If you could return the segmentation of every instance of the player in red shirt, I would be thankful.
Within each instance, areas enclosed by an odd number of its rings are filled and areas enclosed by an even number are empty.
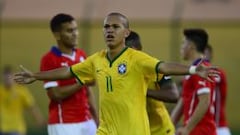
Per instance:
[[[228,127],[228,125],[226,117],[226,113],[225,111],[226,107],[227,89],[227,80],[225,71],[222,69],[217,70],[220,72],[219,76],[216,76],[215,81],[216,81],[215,96],[214,104],[215,106],[215,120],[217,128],[217,135],[231,135],[230,130]],[[205,49],[204,53],[207,59],[211,62],[213,55],[213,51],[212,46],[208,45]]]
[[[77,82],[76,78],[72,78],[67,80],[47,81],[44,82],[44,87],[47,91],[50,100],[49,109],[48,134],[51,135],[96,135],[96,125],[93,119],[93,117],[97,119],[95,108],[93,103],[89,101],[88,95],[93,96],[88,89],[88,87],[82,87]],[[53,34],[57,42],[57,45],[52,47],[50,51],[43,56],[41,60],[41,71],[45,71],[54,69],[66,66],[66,67],[83,61],[86,59],[86,55],[84,51],[80,49],[75,48],[78,43],[78,29],[76,20],[71,16],[67,14],[58,14],[53,17],[50,23],[50,27]]]
[[[184,119],[184,126],[177,129],[177,135],[216,135],[216,128],[214,120],[214,115],[213,94],[215,85],[214,81],[211,82],[200,77],[196,75],[189,75],[185,77],[183,82],[182,95],[172,113],[172,119],[175,124],[177,123],[183,113]],[[190,62],[194,65],[198,65],[204,52],[204,50],[208,42],[208,36],[204,29],[184,29],[184,35],[185,37],[181,49],[181,54],[184,60],[188,60]],[[205,59],[202,63],[206,66],[210,66],[209,62]]]

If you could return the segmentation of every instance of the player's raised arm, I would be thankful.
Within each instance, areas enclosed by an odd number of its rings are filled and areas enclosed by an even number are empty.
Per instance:
[[[70,70],[70,67],[63,67],[52,70],[40,72],[34,73],[27,69],[22,66],[20,66],[20,67],[22,71],[14,75],[14,79],[17,83],[24,84],[28,84],[32,83],[37,80],[52,80],[67,79],[73,77],[73,76]]]
[[[199,75],[199,76],[208,80],[212,82],[214,80],[211,80],[210,76],[215,76],[220,73],[216,70],[217,68],[213,66],[204,66],[202,63],[203,57],[202,59],[198,65],[194,66],[188,66],[177,63],[161,62],[158,66],[158,72],[167,75],[180,75],[195,74]]]

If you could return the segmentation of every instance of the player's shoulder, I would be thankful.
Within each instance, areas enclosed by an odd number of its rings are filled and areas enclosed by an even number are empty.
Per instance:
[[[54,45],[51,49],[42,55],[42,59],[48,59],[52,57],[61,56],[61,54]]]
[[[86,52],[82,49],[78,48],[75,48],[75,50],[78,54],[86,56]]]
[[[45,62],[51,60],[56,60],[58,57],[50,51],[46,53],[41,57],[41,62]]]
[[[28,93],[29,91],[28,87],[24,85],[16,84],[14,84],[15,89],[19,92],[22,93]]]
[[[151,56],[145,52],[138,50],[136,50],[131,48],[127,48],[126,51],[127,55],[130,56],[134,57],[135,59],[149,57]]]

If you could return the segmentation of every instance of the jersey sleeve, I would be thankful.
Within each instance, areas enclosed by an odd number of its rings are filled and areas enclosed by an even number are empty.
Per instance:
[[[207,80],[200,77],[196,75],[195,76],[195,81],[193,81],[197,84],[194,84],[196,91],[197,95],[206,94],[211,92],[211,86],[212,88],[213,84]]]
[[[94,81],[94,69],[93,62],[94,58],[95,57],[91,56],[89,57],[83,62],[76,64],[72,65],[70,68],[70,69],[72,73],[77,79],[81,84],[86,84],[93,83]]]
[[[159,60],[144,53],[139,52],[139,56],[135,57],[139,59],[137,62],[138,62],[138,66],[143,73],[146,79],[149,79],[149,81],[157,82],[162,79],[163,74],[159,74],[157,68],[160,63],[160,60]]]
[[[58,68],[53,59],[53,57],[52,59],[49,55],[45,55],[47,56],[42,57],[40,67],[40,71],[44,71],[51,70],[57,68]],[[59,81],[44,81],[44,88],[47,89],[53,87],[57,87],[59,85],[58,82]]]

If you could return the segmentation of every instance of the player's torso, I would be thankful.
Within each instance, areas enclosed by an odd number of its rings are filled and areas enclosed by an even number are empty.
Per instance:
[[[195,128],[194,127],[193,133],[199,132],[201,134],[207,133],[207,132],[215,134],[215,129],[213,133],[212,130],[216,128],[215,125],[213,116],[214,116],[213,94],[214,90],[214,83],[211,83],[205,80],[205,81],[201,79],[196,75],[192,75],[190,76],[186,76],[184,81],[183,84],[183,95],[182,93],[184,105],[183,107],[184,119],[184,123],[186,124],[192,116],[195,110],[197,105],[198,105],[199,101],[197,93],[200,88],[201,90],[201,87],[206,87],[210,88],[210,103],[207,111],[201,120]]]
[[[101,57],[96,57],[94,64],[96,78],[100,91],[100,122],[99,135],[101,132],[105,132],[109,134],[116,135],[121,134],[142,135],[149,134],[149,128],[147,115],[146,110],[146,98],[147,82],[144,77],[136,63],[135,60],[134,52],[126,50],[121,54],[113,61],[109,61],[106,57],[106,55],[102,55]]]
[[[89,108],[87,96],[87,90],[85,87],[68,97],[62,100],[61,102],[57,102],[53,100],[50,100],[49,109],[49,122],[50,124],[57,123],[68,123],[84,121],[91,118],[90,113],[88,108]],[[80,62],[84,61],[86,57],[84,53],[80,50],[76,49],[73,51],[72,55],[68,55],[60,53],[58,53],[56,49],[54,53],[53,49],[43,58],[46,59],[51,59],[51,63],[52,61],[51,67],[47,67],[51,69],[53,69],[68,66],[70,66]],[[62,80],[57,80],[58,86],[69,86],[69,85],[77,83],[76,79],[72,78],[73,79]]]
[[[0,86],[0,120],[1,130],[4,132],[12,132],[13,130],[17,132],[25,132],[26,128],[25,126],[23,113],[26,107],[30,107],[29,106],[26,102],[27,99],[24,98],[31,98],[26,93],[26,89],[23,87],[16,85],[12,87],[12,90],[8,90],[6,89],[2,86]]]
[[[132,54],[126,50],[127,51],[121,54],[115,59],[111,61],[104,55],[104,56],[96,58],[94,63],[96,79],[99,87],[100,88],[101,100],[108,100],[108,98],[114,102],[114,101],[119,102],[123,102],[122,99],[131,100],[135,101],[136,100],[130,97],[135,96],[135,98],[141,98],[142,102],[144,101],[145,102],[143,97],[145,97],[146,93],[146,88],[144,91],[143,88],[147,86],[143,76],[140,72],[136,64]],[[142,81],[144,84],[139,85],[138,82]],[[127,101],[125,102],[130,102],[131,104],[131,101]]]

